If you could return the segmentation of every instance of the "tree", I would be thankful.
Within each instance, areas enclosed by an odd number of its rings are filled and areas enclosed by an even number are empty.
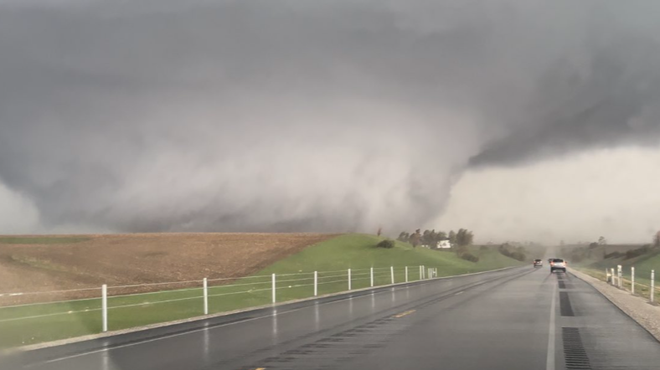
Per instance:
[[[473,233],[466,229],[461,228],[456,234],[455,240],[457,245],[460,246],[467,246],[472,244],[473,240]]]
[[[465,245],[472,245],[474,240],[474,235],[472,231],[468,231],[466,235],[466,239],[465,239],[467,244]]]
[[[411,243],[413,247],[418,247],[416,246],[420,245],[422,237],[420,230],[421,229],[417,229],[411,236],[410,234],[409,242]]]
[[[449,239],[451,245],[454,246],[452,245],[456,244],[456,232],[455,232],[452,230],[451,230],[448,235],[448,239]]]
[[[598,244],[601,245],[606,245],[607,243],[606,238],[605,240],[604,236],[600,236],[598,240]]]
[[[422,235],[422,244],[425,245],[431,245],[433,241],[432,240],[432,234],[430,230],[425,230]]]
[[[382,232],[382,227],[379,227],[377,232],[377,236],[380,236]]]
[[[428,245],[433,249],[437,248],[438,241],[438,237],[436,232],[434,228],[433,230],[426,230],[423,235],[423,243],[424,245]]]
[[[461,247],[465,245],[465,241],[464,241],[466,230],[462,228],[458,230],[456,234],[456,243],[458,247]]]
[[[398,240],[404,242],[408,242],[409,240],[409,233],[402,231],[397,239]]]
[[[656,247],[660,247],[660,231],[658,231],[655,236],[654,239],[653,246]]]

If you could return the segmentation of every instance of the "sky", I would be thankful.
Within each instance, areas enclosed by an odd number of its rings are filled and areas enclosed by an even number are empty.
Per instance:
[[[488,230],[488,235],[481,235],[480,242],[529,241],[558,244],[563,240],[567,244],[596,242],[601,235],[610,243],[650,243],[660,225],[660,192],[653,190],[660,181],[660,151],[656,149],[622,147],[613,149],[602,149],[579,153],[568,158],[550,159],[536,164],[519,167],[496,167],[468,171],[452,189],[449,205],[435,223],[456,229],[466,224],[475,230]]]
[[[50,233],[198,231],[273,231],[374,232],[379,226],[392,235],[419,227],[442,229],[466,227],[474,230],[478,240],[590,240],[602,235],[614,242],[647,241],[660,224],[653,187],[660,150],[660,24],[656,19],[660,6],[657,1],[547,1],[543,0],[457,1],[268,1],[152,0],[111,2],[91,0],[0,0],[0,233]]]

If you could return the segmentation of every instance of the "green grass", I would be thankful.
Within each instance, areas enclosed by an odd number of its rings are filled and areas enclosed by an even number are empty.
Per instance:
[[[13,236],[11,237],[0,237],[0,243],[5,244],[68,244],[81,242],[86,241],[90,239],[89,237],[80,236],[70,237],[58,237],[54,236],[42,237],[17,237]]]
[[[440,277],[488,270],[523,264],[502,255],[494,248],[473,248],[472,252],[480,257],[479,263],[474,263],[460,259],[452,251],[436,251],[420,248],[414,249],[406,243],[397,242],[394,248],[388,249],[374,248],[375,243],[383,239],[374,236],[357,234],[347,234],[309,247],[297,254],[277,262],[250,277],[241,278],[230,285],[217,285],[223,282],[209,281],[209,310],[211,314],[271,303],[271,273],[277,273],[277,302],[313,296],[313,271],[319,271],[318,295],[345,291],[348,287],[347,269],[352,268],[352,289],[370,287],[370,268],[374,267],[374,285],[382,285],[391,283],[390,266],[395,266],[394,274],[395,282],[403,282],[405,278],[405,266],[409,266],[408,281],[420,280],[419,265],[437,269]],[[101,332],[100,299],[92,299],[16,307],[0,308],[0,348],[24,345]],[[109,302],[109,330],[116,330],[203,315],[202,283],[199,287],[119,297],[110,297]]]
[[[635,295],[644,297],[648,299],[650,295],[650,279],[639,279],[636,275],[635,284]],[[606,281],[606,275],[604,269],[602,271],[582,266],[575,267],[580,271],[597,279],[602,281]],[[632,283],[630,279],[630,275],[625,275],[624,273],[622,280],[622,285],[625,290],[631,291]],[[655,292],[656,294],[656,300],[660,293],[660,287],[658,287],[656,282]]]
[[[649,253],[633,258],[627,259],[624,257],[583,261],[575,266],[583,271],[597,271],[599,275],[605,276],[605,269],[614,268],[616,272],[617,265],[622,265],[623,277],[630,280],[631,267],[635,267],[635,281],[641,285],[645,285],[650,286],[650,278],[651,270],[655,270],[656,274],[660,274],[660,251],[652,249]],[[657,280],[655,285],[658,285]]]
[[[259,272],[261,274],[292,272],[344,270],[348,268],[357,269],[367,269],[373,266],[415,266],[424,265],[430,267],[437,267],[440,276],[453,275],[510,266],[517,262],[502,255],[494,248],[483,250],[474,247],[473,252],[482,258],[477,264],[458,258],[453,251],[439,251],[422,248],[412,248],[409,244],[396,241],[395,247],[390,249],[374,248],[373,246],[383,239],[375,236],[358,234],[350,234],[340,236],[308,248],[295,255],[280,261]]]

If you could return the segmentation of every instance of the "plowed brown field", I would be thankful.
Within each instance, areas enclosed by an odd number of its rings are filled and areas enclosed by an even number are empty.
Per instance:
[[[115,285],[140,284],[197,280],[204,278],[240,277],[252,274],[276,261],[298,252],[308,246],[336,236],[327,234],[219,233],[161,233],[155,234],[100,235],[36,237],[23,241],[19,238],[0,237],[0,293],[45,291],[97,287],[102,284]]]

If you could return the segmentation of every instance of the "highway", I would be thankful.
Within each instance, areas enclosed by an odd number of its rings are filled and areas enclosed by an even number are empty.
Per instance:
[[[501,369],[505,370],[562,369],[658,369],[660,365],[660,343],[590,286],[569,273],[550,274],[548,266],[534,269],[530,266],[448,279],[442,279],[360,292],[308,302],[285,305],[190,323],[29,352],[3,365],[3,369],[66,370],[91,369],[114,370],[153,370],[346,369],[400,370],[405,369]]]

